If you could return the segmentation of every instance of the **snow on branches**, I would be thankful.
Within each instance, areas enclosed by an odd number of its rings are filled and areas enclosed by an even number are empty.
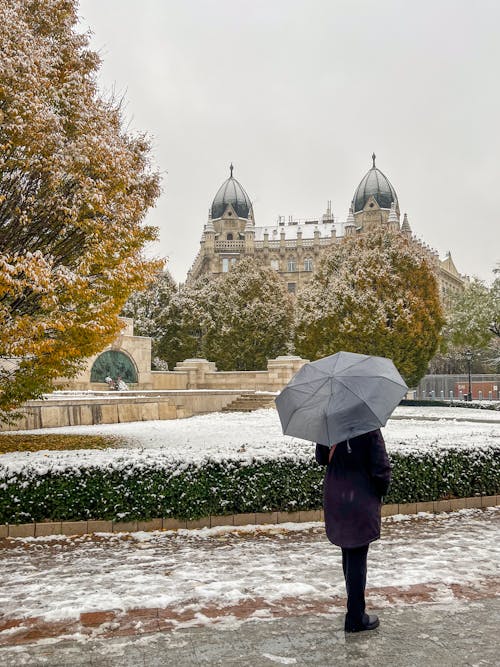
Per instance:
[[[443,321],[436,278],[428,256],[422,248],[396,232],[381,229],[353,237],[347,237],[330,249],[316,274],[298,296],[296,319],[296,351],[305,358],[316,359],[343,350],[392,358],[395,364],[410,385],[416,384],[426,370],[429,361],[436,350]]]
[[[178,361],[191,357],[203,357],[215,362],[219,370],[253,370],[266,369],[267,359],[289,352],[290,335],[293,317],[293,303],[282,280],[272,269],[261,266],[253,258],[243,258],[230,271],[216,277],[204,276],[191,285],[185,286],[172,298],[156,352],[159,357],[168,361],[170,369]]]
[[[141,252],[145,243],[156,238],[156,229],[143,224],[145,213],[159,195],[159,173],[151,166],[149,145],[145,136],[133,136],[123,131],[120,104],[100,98],[95,81],[100,58],[88,48],[89,37],[76,32],[76,0],[0,0],[0,189],[0,418],[24,400],[50,388],[53,378],[77,373],[81,359],[97,352],[113,339],[121,326],[117,316],[131,291],[142,288],[159,269],[159,262],[146,262]]]

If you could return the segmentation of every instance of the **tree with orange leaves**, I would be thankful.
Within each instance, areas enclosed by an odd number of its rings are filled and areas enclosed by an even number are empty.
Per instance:
[[[9,418],[10,412],[26,400],[51,389],[54,378],[74,376],[84,360],[109,344],[121,329],[118,315],[129,294],[144,287],[159,270],[161,263],[144,259],[143,244],[156,238],[156,228],[142,224],[146,213],[159,195],[159,174],[151,165],[148,138],[124,131],[120,103],[100,97],[95,79],[101,60],[89,47],[89,36],[76,32],[76,0],[0,0],[0,261],[0,420]]]

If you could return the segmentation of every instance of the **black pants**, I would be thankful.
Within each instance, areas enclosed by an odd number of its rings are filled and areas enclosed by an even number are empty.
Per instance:
[[[362,623],[365,610],[365,593],[367,570],[367,557],[369,545],[353,548],[342,548],[342,562],[347,594],[347,606],[346,625],[357,626]]]

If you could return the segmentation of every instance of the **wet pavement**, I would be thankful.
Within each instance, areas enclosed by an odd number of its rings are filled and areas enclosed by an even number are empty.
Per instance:
[[[322,524],[298,524],[220,528],[208,530],[6,540],[0,545],[0,665],[8,667],[26,665],[71,666],[242,665],[253,667],[276,664],[304,665],[423,666],[500,666],[498,639],[500,624],[500,512],[498,508],[384,519],[383,539],[370,548],[367,594],[368,610],[378,612],[382,627],[372,632],[346,636],[343,631],[345,595],[339,551],[327,542]]]
[[[500,598],[462,603],[438,604],[421,604],[380,610],[381,626],[373,631],[348,636],[342,631],[343,615],[308,615],[271,620],[237,623],[229,621],[219,626],[203,626],[141,636],[89,641],[64,640],[49,644],[36,644],[0,649],[0,663],[5,666],[36,665],[64,666],[91,665],[102,667],[136,667],[218,665],[230,667],[267,667],[278,664],[330,667],[341,665],[375,667],[427,667],[435,664],[441,667],[496,667],[499,663],[498,631],[500,626]]]

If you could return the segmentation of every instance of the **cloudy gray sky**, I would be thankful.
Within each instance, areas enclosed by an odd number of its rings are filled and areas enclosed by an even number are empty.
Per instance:
[[[344,220],[356,186],[371,165],[371,152],[377,152],[377,166],[388,176],[415,233],[443,256],[450,249],[459,271],[488,280],[500,258],[500,129],[499,40],[500,4],[497,0],[423,0],[411,3],[404,0],[80,0],[81,25],[93,29],[92,45],[104,58],[100,79],[103,90],[124,94],[130,129],[147,131],[153,138],[154,158],[163,173],[163,195],[147,219],[160,228],[160,242],[153,251],[169,258],[169,269],[178,281],[183,281],[197,251],[210,204],[233,160],[236,176],[253,200],[257,226],[274,224],[278,215],[313,218],[322,214],[330,198],[335,215]]]

